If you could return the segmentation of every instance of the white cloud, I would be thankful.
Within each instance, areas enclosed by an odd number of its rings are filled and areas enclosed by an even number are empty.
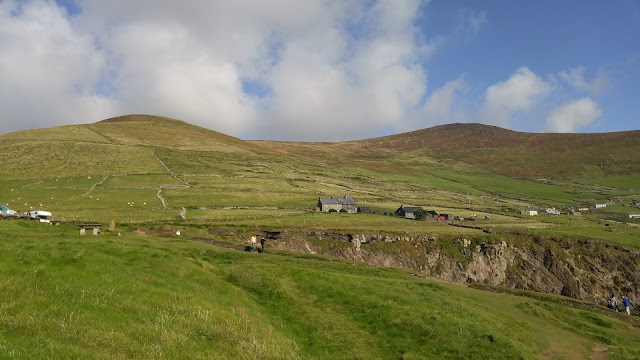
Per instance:
[[[373,135],[377,129],[388,126],[398,126],[411,115],[411,108],[419,105],[426,87],[426,76],[421,66],[417,63],[417,53],[423,51],[413,37],[413,29],[410,21],[420,2],[406,2],[400,3],[384,1],[377,4],[369,11],[362,13],[360,21],[367,27],[361,35],[367,39],[352,42],[351,35],[327,25],[316,28],[300,29],[296,36],[289,39],[277,65],[265,77],[273,90],[272,96],[265,100],[268,110],[265,114],[270,120],[263,123],[261,133],[274,137],[282,136],[284,128],[297,139],[349,139]]]
[[[581,98],[565,104],[552,110],[547,119],[546,126],[547,131],[551,132],[568,133],[574,132],[594,122],[602,113],[597,103],[593,100],[589,98]]]
[[[541,100],[551,93],[553,89],[552,85],[541,78],[534,73],[527,67],[521,67],[505,81],[489,86],[485,92],[483,109],[480,115],[481,122],[498,125],[503,127],[508,126],[512,114],[516,112],[525,112],[530,110]]]
[[[488,22],[486,12],[478,12],[480,13],[475,13],[471,15],[469,19],[471,26],[472,29],[474,33],[478,33],[482,27],[484,27]]]
[[[460,114],[461,107],[456,102],[456,95],[469,87],[461,76],[457,79],[449,82],[440,88],[436,89],[428,98],[423,108],[423,116],[428,126],[455,122],[459,122],[466,120],[464,114]]]
[[[65,13],[51,2],[45,1],[34,1],[26,3],[14,1],[0,2],[0,76],[0,107],[4,121],[0,125],[3,132],[32,127],[54,126],[63,123],[78,123],[101,119],[114,114],[112,101],[96,93],[96,84],[100,81],[101,71],[105,62],[103,54],[95,47],[91,37],[81,33],[74,29],[65,17]]]
[[[552,84],[525,67],[519,68],[505,80],[488,87],[481,97],[465,99],[471,86],[461,76],[428,93],[428,60],[449,42],[459,40],[460,36],[479,32],[488,22],[486,13],[462,9],[451,34],[430,37],[415,25],[422,17],[428,0],[330,0],[216,1],[192,0],[187,4],[166,0],[111,1],[77,0],[79,11],[70,16],[51,0],[0,0],[0,104],[3,120],[0,124],[0,133],[19,129],[96,121],[112,116],[131,113],[146,113],[170,116],[240,137],[298,140],[342,140],[375,136],[383,131],[406,131],[430,125],[454,121],[476,121],[508,127],[517,115],[548,112],[547,96],[558,92]],[[585,68],[579,67],[561,72],[559,77],[575,91],[595,93],[606,85],[607,75],[603,71],[587,81]],[[582,125],[575,119],[574,129]]]
[[[600,71],[596,72],[594,79],[590,82],[585,77],[586,67],[575,67],[577,68],[572,68],[567,71],[560,72],[559,77],[572,87],[580,91],[588,92],[595,95],[602,93],[609,85],[610,81],[609,76],[606,72]]]
[[[0,1],[0,72],[2,76],[0,105],[9,119],[32,121],[30,125],[14,122],[2,125],[1,133],[17,128],[51,126],[72,122],[90,122],[118,114],[149,113],[175,117],[233,135],[295,140],[338,140],[371,135],[383,128],[394,128],[411,116],[420,103],[427,86],[427,77],[422,62],[438,49],[438,42],[418,36],[413,24],[425,2],[421,0],[379,0],[313,1],[281,0],[192,1],[187,5],[168,0],[110,1],[77,0],[79,12],[70,17],[52,1],[36,0],[26,2]],[[38,99],[38,107],[32,106],[34,97]]]
[[[476,36],[484,26],[488,23],[488,19],[486,11],[474,11],[468,8],[465,8],[458,10],[458,23],[459,21],[457,32],[470,32]]]
[[[117,70],[117,75],[112,81],[112,85],[116,90],[119,107],[123,113],[153,113],[180,118],[224,132],[235,133],[243,130],[255,118],[254,101],[243,92],[241,77],[238,66],[227,58],[202,48],[189,34],[188,30],[177,24],[171,26],[152,23],[136,23],[116,29],[107,43],[111,49],[119,54],[121,65]]]

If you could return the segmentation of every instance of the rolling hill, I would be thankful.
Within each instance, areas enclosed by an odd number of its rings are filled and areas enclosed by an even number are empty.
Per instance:
[[[212,152],[240,156],[285,156],[319,162],[385,160],[411,153],[421,153],[439,161],[453,160],[487,170],[496,174],[524,178],[548,177],[555,178],[597,175],[597,171],[611,175],[625,175],[640,174],[640,131],[632,131],[598,134],[582,134],[522,133],[487,125],[475,124],[457,124],[441,125],[426,129],[378,138],[337,143],[306,143],[259,141],[245,141],[207,129],[191,125],[183,121],[163,117],[144,115],[130,115],[104,120],[93,124],[24,131],[1,135],[0,140],[7,154],[3,161],[5,171],[13,169],[21,174],[25,174],[25,168],[16,168],[11,162],[21,163],[32,154],[60,153],[61,157],[74,157],[74,153],[87,153],[82,144],[89,144],[108,153],[119,147],[159,148],[186,151]],[[48,148],[52,142],[74,142],[78,144]],[[123,154],[115,154],[108,159],[114,163]],[[66,153],[68,147],[78,147]],[[594,175],[594,166],[598,169]]]
[[[0,190],[5,201],[20,208],[34,201],[56,209],[60,215],[76,217],[75,211],[88,196],[104,194],[102,199],[119,199],[126,190],[142,202],[160,204],[156,198],[164,197],[163,208],[185,208],[211,210],[233,207],[258,208],[270,207],[295,210],[313,208],[318,197],[349,193],[381,211],[392,211],[400,203],[423,205],[459,212],[506,214],[528,204],[539,206],[569,206],[584,202],[620,200],[624,204],[639,193],[640,155],[640,131],[604,134],[528,134],[477,124],[450,124],[408,133],[366,140],[331,143],[303,143],[242,140],[178,120],[149,115],[129,115],[89,124],[23,131],[0,135],[3,154],[0,158]],[[109,209],[113,205],[93,203],[88,209]],[[53,194],[44,200],[38,191]]]
[[[45,227],[35,222],[0,219],[0,295],[0,357],[249,358],[567,358],[632,358],[640,356],[638,320],[608,311],[599,302],[612,292],[638,295],[640,272],[635,264],[640,246],[639,222],[625,218],[632,199],[640,198],[639,131],[605,134],[526,134],[478,124],[452,124],[382,138],[332,143],[307,143],[242,140],[178,120],[158,116],[130,115],[90,124],[31,130],[0,135],[0,201],[19,212],[47,208],[62,225]],[[365,214],[329,214],[314,211],[319,197],[351,195],[373,212]],[[524,206],[561,208],[591,202],[607,203],[607,209],[577,216],[568,215],[527,218],[519,213]],[[469,221],[412,221],[390,216],[400,204],[417,205]],[[76,223],[118,224],[95,239],[78,237]],[[243,252],[252,233],[269,237],[268,256]],[[502,294],[465,287],[461,283],[472,283]],[[426,275],[458,283],[425,279]],[[513,289],[544,291],[552,295]],[[187,219],[178,217],[184,207]]]

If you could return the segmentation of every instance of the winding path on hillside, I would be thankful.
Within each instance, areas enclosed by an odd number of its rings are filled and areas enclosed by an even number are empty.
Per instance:
[[[95,184],[91,186],[87,192],[82,195],[84,197],[88,195],[93,191],[94,191],[96,187],[103,184],[110,176],[111,175],[105,175],[103,179],[98,183]]]
[[[160,201],[164,210],[168,209],[169,207],[167,203],[165,198],[163,197],[162,193],[162,189],[160,188],[157,193],[156,196]]]

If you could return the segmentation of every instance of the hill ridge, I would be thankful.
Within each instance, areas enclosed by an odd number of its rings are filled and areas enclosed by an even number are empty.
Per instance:
[[[25,156],[19,144],[36,139],[41,141],[66,140],[70,147],[75,143],[114,144],[191,151],[250,156],[300,159],[317,163],[347,164],[357,162],[370,169],[376,169],[380,166],[401,169],[394,162],[396,157],[402,156],[432,161],[451,160],[475,166],[497,174],[522,178],[545,177],[569,177],[577,175],[593,175],[600,172],[617,175],[640,174],[640,130],[605,133],[572,134],[519,132],[495,126],[476,123],[458,123],[439,125],[409,132],[368,139],[337,142],[303,142],[259,140],[244,140],[180,120],[154,115],[133,114],[115,117],[90,124],[36,129],[0,135],[0,142],[5,145],[5,150],[17,155],[16,161]],[[28,151],[37,152],[39,147],[31,144]],[[423,167],[418,166],[409,171],[425,171]]]

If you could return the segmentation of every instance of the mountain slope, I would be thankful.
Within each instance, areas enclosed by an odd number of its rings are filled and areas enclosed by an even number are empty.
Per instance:
[[[48,129],[38,129],[11,133],[0,136],[0,145],[4,151],[0,159],[0,176],[9,179],[55,177],[86,175],[165,173],[166,169],[155,153],[164,149],[202,152],[205,157],[207,153],[226,154],[229,158],[255,155],[261,150],[257,147],[239,139],[173,119],[146,115],[131,115],[105,120],[92,124],[56,127]]]
[[[249,154],[253,153],[251,147],[244,141],[218,132],[193,125],[179,120],[149,115],[129,115],[101,121],[87,126],[87,128],[108,139],[113,143],[127,145],[159,147],[183,150],[212,151],[231,153],[238,153]]]
[[[451,124],[438,126],[412,132],[356,142],[368,148],[390,149],[402,153],[428,148],[442,158],[449,158],[484,168],[498,174],[527,178],[544,176],[549,177],[563,177],[587,175],[592,171],[586,167],[601,166],[605,174],[640,174],[640,131],[633,131],[587,134],[531,133],[517,132],[493,126],[477,124]]]
[[[110,144],[127,146],[229,154],[232,158],[259,158],[264,155],[270,158],[291,157],[319,163],[340,164],[373,161],[368,167],[401,171],[404,165],[402,160],[403,154],[412,154],[411,159],[416,161],[416,155],[431,163],[453,160],[471,165],[501,175],[524,178],[550,177],[561,178],[565,177],[640,174],[640,131],[631,131],[596,134],[523,133],[482,124],[458,124],[442,125],[406,133],[364,140],[333,143],[312,143],[257,141],[245,141],[214,131],[189,124],[180,120],[148,115],[128,115],[105,120],[92,124],[23,131],[0,136],[0,144],[26,147],[22,153],[12,150],[10,158],[2,160],[5,169],[19,169],[13,162],[31,163],[23,160],[37,153],[42,141],[57,142],[56,149],[66,156],[70,153],[82,153],[84,149],[74,149],[76,143]],[[393,165],[389,160],[401,156]],[[118,162],[113,157],[110,162]]]

